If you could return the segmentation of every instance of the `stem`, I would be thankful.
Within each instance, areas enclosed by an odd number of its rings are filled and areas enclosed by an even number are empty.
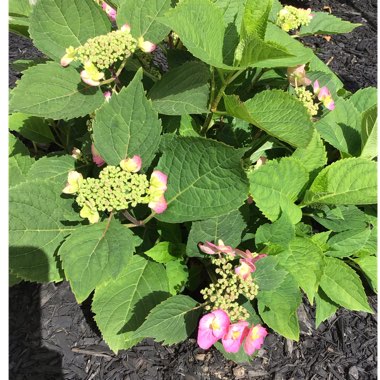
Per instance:
[[[257,69],[257,70],[251,82],[251,83],[246,91],[247,94],[251,91],[263,74],[264,74],[265,70],[263,69]]]
[[[111,83],[118,80],[118,76],[120,75],[126,64],[128,58],[127,58],[123,60],[117,71],[113,77],[107,80],[100,82],[100,85],[103,85]]]
[[[143,224],[145,224],[151,220],[156,214],[155,212],[152,212],[147,218],[142,221]]]
[[[123,214],[128,220],[132,222],[134,226],[141,226],[145,224],[144,221],[140,221],[135,218],[126,210],[124,210]]]
[[[207,132],[211,125],[213,115],[216,111],[219,104],[224,94],[224,92],[227,86],[231,83],[241,74],[246,70],[244,69],[235,72],[231,72],[225,81],[224,78],[222,74],[218,71],[221,76],[222,80],[222,85],[217,95],[213,101],[211,98],[210,110],[201,129],[200,134],[200,135],[204,136]]]
[[[101,238],[105,238],[104,237],[109,228],[114,212],[115,211],[111,211],[110,215],[109,216],[107,224],[105,230],[104,230]]]

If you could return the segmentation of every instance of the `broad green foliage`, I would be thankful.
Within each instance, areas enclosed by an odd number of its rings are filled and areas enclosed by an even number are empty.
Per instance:
[[[145,321],[136,331],[133,335],[133,338],[140,338],[149,337],[154,338],[155,341],[162,342],[169,345],[181,342],[191,335],[197,325],[199,315],[201,311],[195,300],[188,296],[178,295],[169,298],[161,303],[151,310]]]
[[[313,17],[310,23],[306,26],[302,26],[300,30],[300,36],[303,36],[317,34],[331,34],[348,33],[357,27],[362,25],[357,23],[351,23],[347,21],[342,20],[330,14],[323,12],[313,12]]]
[[[117,22],[120,28],[126,23],[131,26],[131,33],[136,39],[142,36],[145,40],[148,40],[154,43],[160,42],[170,31],[170,28],[163,25],[157,21],[158,18],[163,16],[170,8],[171,0],[133,0],[131,1],[123,1],[118,9],[117,16]]]
[[[198,250],[198,243],[203,243],[207,241],[217,243],[219,239],[224,239],[227,245],[236,246],[240,243],[243,232],[246,227],[246,221],[241,211],[235,210],[227,214],[201,221],[194,221],[192,224],[187,243],[186,252],[188,256],[197,256],[202,257],[205,255]]]
[[[13,188],[9,195],[9,223],[10,233],[9,237],[10,249],[10,267],[13,273],[27,280],[40,282],[49,281],[58,281],[62,279],[62,275],[58,268],[58,259],[56,255],[56,248],[77,228],[67,223],[75,214],[71,207],[71,202],[61,196],[61,186],[55,182],[39,180],[31,183],[25,182]]]
[[[93,128],[94,132],[94,139],[95,147],[106,162],[111,165],[118,165],[120,161],[128,157],[132,157],[136,154],[141,155],[143,166],[148,167],[151,162],[158,147],[160,139],[161,127],[161,123],[156,112],[153,108],[152,103],[146,98],[141,80],[142,78],[142,72],[138,71],[134,78],[126,88],[125,88],[117,95],[112,96],[109,102],[104,104],[96,114]]]
[[[293,158],[283,158],[279,161],[271,161],[258,169],[251,171],[248,176],[250,181],[250,191],[256,204],[261,211],[269,220],[274,221],[278,219],[281,211],[286,212],[292,223],[295,224],[300,221],[302,214],[301,209],[294,203],[297,199],[299,194],[308,180],[308,175],[306,170],[298,160]]]
[[[133,338],[133,332],[143,324],[144,320],[153,308],[169,296],[168,281],[164,267],[160,264],[148,261],[138,256],[133,256],[119,276],[96,288],[92,306],[92,309],[95,314],[95,319],[102,332],[103,338],[115,353],[122,349],[126,349],[136,344],[141,338]]]
[[[10,112],[21,112],[25,114],[55,119],[63,119],[65,120],[86,115],[94,111],[104,103],[104,97],[101,91],[97,88],[89,86],[80,81],[79,73],[72,67],[62,68],[58,63],[49,62],[45,64],[39,64],[28,69],[24,73],[16,88],[12,92],[12,96],[10,102]]]
[[[208,83],[210,75],[209,70],[205,64],[194,61],[188,62],[172,70],[168,73],[159,81],[153,86],[149,93],[149,97],[153,102],[153,106],[159,113],[169,115],[178,115],[197,114],[207,112],[207,104],[209,96],[209,85]]]
[[[342,261],[335,258],[325,257],[325,268],[320,282],[320,286],[327,296],[336,303],[350,310],[365,311],[371,313],[373,312],[368,304],[364,290],[359,277],[355,272],[355,271]]]
[[[117,277],[117,275],[126,269],[134,251],[134,241],[132,232],[114,220],[110,220],[95,224],[81,227],[75,230],[59,249],[59,255],[62,261],[62,266],[65,271],[66,277],[70,282],[71,288],[79,303],[83,302],[89,295],[93,289],[106,281]]]
[[[278,90],[268,90],[260,93],[245,103],[241,103],[236,96],[225,96],[224,98],[227,111],[233,115],[249,122],[255,125],[269,134],[297,147],[306,147],[313,135],[312,123],[306,109],[295,97]]]
[[[350,93],[336,74],[297,37],[350,32],[358,26],[328,14],[311,10],[314,16],[308,25],[287,33],[275,24],[283,6],[279,0],[29,0],[9,0],[9,31],[30,38],[45,57],[13,61],[12,68],[22,74],[9,94],[9,286],[24,281],[68,281],[78,303],[91,302],[94,319],[106,343],[116,353],[148,338],[170,345],[195,337],[202,349],[216,324],[198,324],[203,315],[221,308],[229,314],[230,324],[242,320],[294,340],[299,338],[298,310],[302,299],[316,305],[316,327],[332,316],[339,307],[372,313],[364,290],[370,287],[377,293],[377,88],[369,87]],[[250,361],[256,356],[243,345],[233,354],[224,338],[213,344],[227,359],[241,363]],[[75,54],[96,39],[96,48],[80,52],[81,66]],[[318,80],[320,92],[312,89]],[[310,116],[313,101],[316,113]]]
[[[156,217],[160,220],[171,223],[206,219],[217,216],[223,215],[241,206],[248,196],[248,182],[241,166],[240,158],[242,153],[221,143],[202,138],[178,137],[166,145],[158,165],[158,169],[168,174],[168,189],[165,195],[168,205],[167,211]]]
[[[106,15],[96,3],[92,0],[73,0],[66,4],[59,0],[43,0],[37,2],[33,9],[30,19],[30,34],[36,47],[52,59],[59,61],[69,46],[77,47],[85,43],[88,39],[99,35],[108,33],[111,29],[111,24]]]
[[[375,162],[359,158],[351,158],[341,160],[328,166],[320,172],[314,181],[306,195],[303,204],[309,204],[320,203],[325,204],[348,205],[356,205],[375,204],[377,199],[377,166]]]

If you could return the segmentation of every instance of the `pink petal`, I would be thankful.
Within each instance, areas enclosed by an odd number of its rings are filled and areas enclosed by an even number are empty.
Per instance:
[[[96,86],[100,85],[100,82],[92,79],[91,78],[87,72],[86,70],[82,70],[80,74],[82,81],[91,86]]]
[[[151,186],[152,186],[157,190],[167,191],[167,182],[168,176],[162,172],[158,170],[154,170],[150,178]]]
[[[328,108],[330,110],[334,110],[335,108],[335,104],[333,100],[332,99],[328,102],[323,104],[327,107],[325,108]]]
[[[204,349],[208,349],[226,333],[230,324],[229,316],[223,310],[219,309],[205,315],[201,318],[199,322],[198,333],[197,341],[199,346]]]
[[[61,66],[65,67],[69,65],[73,60],[73,58],[68,58],[70,57],[63,56],[60,61]]]
[[[240,259],[240,264],[239,266],[235,268],[235,272],[239,277],[245,281],[245,280],[250,279],[251,275],[256,269],[256,268],[252,262],[251,261],[251,260],[244,259]]]
[[[254,352],[262,347],[265,338],[268,334],[267,330],[260,325],[255,325],[257,326],[252,326],[251,328],[248,332],[246,339],[244,343],[244,350],[248,355],[252,355]]]
[[[247,335],[249,323],[245,321],[241,321],[230,325],[226,334],[222,339],[222,343],[224,348],[226,352],[235,353],[239,351],[242,342],[246,335]]]
[[[331,96],[331,95],[327,87],[325,86],[323,86],[318,93],[318,99],[321,100],[322,100],[327,97]]]
[[[106,101],[109,102],[109,99],[110,101],[112,95],[111,91],[106,91],[102,94],[104,95]]]
[[[203,349],[208,349],[215,343],[220,339],[216,337],[212,334],[212,330],[206,329],[201,329],[199,328],[198,332],[197,341],[198,345]]]
[[[159,214],[164,212],[167,208],[167,203],[163,195],[156,200],[150,201],[148,205],[148,207],[152,209],[155,213]]]
[[[213,255],[214,254],[218,254],[216,253],[218,252],[204,244],[199,243],[198,246],[201,251],[207,254],[209,254]]]
[[[151,53],[152,52],[156,49],[156,45],[151,42],[147,41],[145,41],[139,46],[142,51],[147,53]]]
[[[125,24],[121,27],[121,31],[126,32],[130,32],[131,30],[131,29],[130,25],[126,23],[127,24]]]
[[[141,170],[142,164],[141,156],[135,155],[131,158],[127,158],[121,161],[120,164],[120,165],[124,171],[125,170],[131,173],[136,173]]]
[[[316,80],[313,85],[313,90],[316,95],[318,95],[318,94],[320,90],[320,86],[318,80]]]
[[[105,162],[96,149],[93,143],[91,146],[91,148],[92,158],[94,163],[99,167],[101,167]]]

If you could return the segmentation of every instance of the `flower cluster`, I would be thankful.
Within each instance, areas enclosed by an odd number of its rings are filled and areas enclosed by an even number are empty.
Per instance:
[[[298,8],[291,6],[286,6],[280,10],[277,16],[276,24],[282,28],[283,30],[287,32],[294,29],[298,29],[299,27],[308,25],[313,17],[311,13],[311,9],[304,9]]]
[[[106,166],[100,173],[98,179],[92,178],[88,178],[84,179],[82,175],[75,171],[71,171],[68,176],[68,181],[66,186],[62,192],[66,194],[77,194],[76,199],[77,204],[81,207],[80,215],[84,218],[88,218],[91,224],[99,221],[100,217],[99,212],[124,210],[131,206],[134,207],[138,204],[147,204],[151,209],[157,213],[161,213],[166,210],[167,204],[164,197],[164,193],[167,187],[167,176],[163,173],[157,170],[153,172],[149,181],[146,175],[137,173],[141,168],[142,163],[140,156],[133,156],[135,157],[123,159],[118,166]],[[100,163],[101,156],[97,156],[96,162]]]
[[[220,339],[226,352],[233,353],[237,353],[239,350],[242,344],[245,352],[249,355],[251,355],[257,350],[261,348],[264,342],[264,339],[268,333],[266,329],[259,324],[257,325],[252,325],[249,329],[249,323],[245,321],[240,321],[232,324],[227,314],[223,309],[218,309],[203,316],[199,322],[197,341],[199,346],[204,349],[208,349]]]
[[[318,113],[318,104],[315,104],[314,101],[315,97],[329,110],[335,110],[335,104],[333,100],[330,92],[326,86],[320,87],[318,80],[314,81],[313,86],[314,94],[310,91],[304,87],[311,85],[312,81],[306,76],[305,65],[299,65],[299,66],[287,68],[287,72],[288,78],[290,85],[295,86],[295,94],[299,100],[303,103],[311,117],[314,116]]]
[[[259,255],[248,250],[246,252],[227,246],[220,240],[217,245],[207,242],[198,246],[205,253],[218,256],[212,258],[211,262],[217,267],[215,272],[219,277],[215,282],[201,291],[204,299],[210,302],[205,308],[209,310],[223,309],[233,321],[244,320],[249,317],[249,313],[243,306],[238,303],[238,300],[241,295],[250,300],[254,299],[258,292],[258,286],[252,280],[251,274],[256,270],[255,262],[266,255]],[[239,265],[233,265],[234,260],[239,256]]]

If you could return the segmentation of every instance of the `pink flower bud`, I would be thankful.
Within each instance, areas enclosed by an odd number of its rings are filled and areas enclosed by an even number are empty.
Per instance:
[[[120,166],[122,169],[131,173],[136,173],[141,170],[142,162],[141,157],[137,155],[135,155],[131,158],[127,158],[123,160],[120,162]]]
[[[162,195],[158,198],[156,198],[154,199],[149,202],[148,207],[152,209],[155,213],[159,214],[164,212],[167,208],[167,203],[165,198],[164,195]]]
[[[65,67],[69,65],[74,59],[76,54],[76,49],[74,49],[71,45],[70,47],[66,49],[66,54],[61,58],[60,62],[61,66]]]
[[[287,69],[287,73],[289,82],[292,86],[308,86],[311,84],[311,80],[306,77],[305,64],[303,65],[299,65],[295,67],[291,67]]]
[[[93,143],[92,142],[91,148],[92,158],[94,163],[99,167],[101,167],[105,162],[95,147]]]
[[[228,329],[230,322],[228,315],[225,311],[219,309],[203,316],[199,321],[197,341],[198,345],[203,349],[208,349],[221,338],[225,335]]]
[[[109,102],[109,99],[110,101],[112,95],[111,91],[107,91],[103,93],[104,96],[106,101]]]
[[[252,355],[254,352],[262,347],[265,338],[268,334],[267,330],[264,328],[259,324],[255,326],[253,324],[251,328],[248,332],[246,339],[244,343],[244,350],[248,355]]]
[[[131,29],[130,25],[126,23],[127,24],[125,24],[120,28],[122,32],[126,32],[130,33]]]
[[[143,37],[139,37],[138,40],[138,46],[143,52],[150,53],[156,49],[156,45],[151,42],[147,41],[146,40],[145,42]]]
[[[222,343],[224,348],[226,352],[233,353],[237,353],[239,350],[243,339],[247,336],[249,323],[245,321],[240,321],[230,325],[226,334],[222,339]]]
[[[114,21],[116,20],[116,16],[117,14],[115,9],[110,6],[105,2],[102,3],[102,8],[106,13],[111,20]]]

